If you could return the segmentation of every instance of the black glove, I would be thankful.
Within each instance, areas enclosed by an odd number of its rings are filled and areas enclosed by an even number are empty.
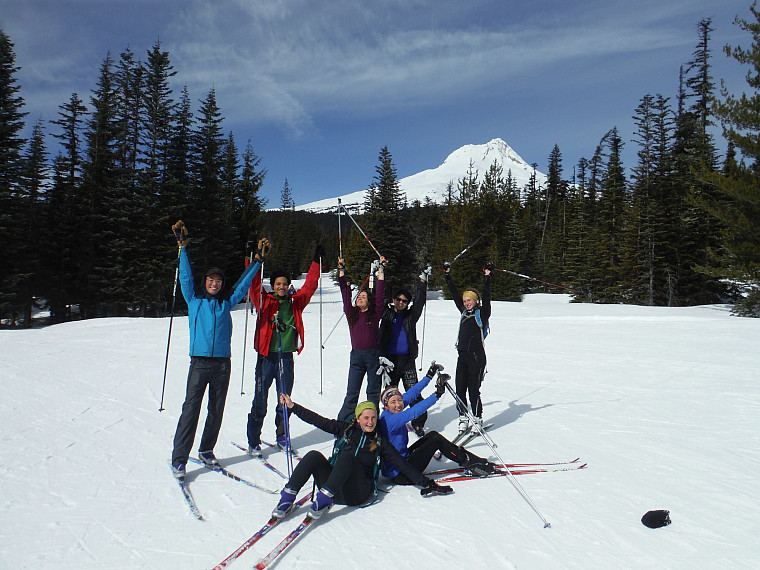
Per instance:
[[[494,264],[491,262],[487,262],[484,266],[484,274],[486,275],[490,275],[490,274],[495,268]]]
[[[446,260],[443,264],[443,271],[445,275],[449,275],[450,273],[451,267],[451,263],[447,261]]]
[[[246,242],[245,251],[247,255],[256,252],[257,248],[257,241],[255,234],[251,234]]]
[[[447,495],[452,493],[453,489],[449,486],[439,485],[434,481],[428,478],[425,486],[421,489],[420,494],[424,497],[428,497],[436,495]]]
[[[450,375],[444,373],[439,375],[436,381],[436,389],[435,394],[438,399],[445,393],[447,384],[450,379]]]
[[[188,232],[183,222],[180,220],[172,226],[172,231],[177,241],[177,245],[180,247],[186,247],[188,242]]]
[[[435,374],[444,369],[444,366],[434,361],[433,360],[426,374],[427,377],[432,379],[435,375]]]
[[[316,247],[313,259],[315,263],[320,263],[320,259],[325,257],[326,252],[323,244],[319,243]]]

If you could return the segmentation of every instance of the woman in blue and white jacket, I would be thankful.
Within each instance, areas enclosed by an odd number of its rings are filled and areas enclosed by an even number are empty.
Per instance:
[[[406,424],[427,411],[445,392],[444,382],[448,379],[448,375],[439,375],[435,393],[410,407],[410,403],[415,401],[436,373],[443,369],[441,365],[433,362],[425,377],[402,395],[397,387],[391,386],[382,393],[381,400],[385,408],[381,414],[379,424],[381,436],[392,443],[409,464],[421,471],[425,470],[435,453],[439,451],[445,456],[476,475],[486,475],[494,472],[493,464],[454,444],[437,431],[429,431],[412,445],[408,446],[408,431]],[[399,472],[391,463],[382,462],[382,474],[399,485],[407,485],[412,483],[404,474]]]
[[[179,282],[188,307],[190,365],[187,382],[186,395],[176,430],[171,461],[175,477],[182,479],[185,475],[185,468],[194,439],[204,395],[208,386],[208,412],[199,448],[199,458],[209,466],[219,465],[213,453],[221,425],[230,377],[230,368],[232,324],[231,310],[243,299],[249,288],[254,275],[259,271],[262,260],[271,248],[266,238],[259,241],[257,253],[257,262],[249,265],[229,293],[224,293],[224,274],[221,268],[211,267],[205,273],[202,288],[196,289],[189,257],[186,250],[187,240],[187,229],[181,220],[172,227],[179,247]]]

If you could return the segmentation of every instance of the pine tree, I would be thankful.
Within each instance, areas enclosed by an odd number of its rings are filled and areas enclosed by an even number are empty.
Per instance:
[[[389,150],[386,146],[381,149],[372,185],[367,198],[369,205],[363,218],[364,230],[377,251],[373,251],[365,242],[356,258],[351,258],[350,268],[354,270],[359,267],[359,273],[368,272],[372,260],[377,259],[378,253],[389,261],[385,273],[385,286],[389,292],[401,287],[409,288],[417,281],[417,276],[422,268],[412,263],[415,258],[412,248],[413,241],[413,231],[409,219],[404,210],[406,206],[406,198],[400,188],[396,168]]]
[[[117,310],[119,285],[114,279],[126,266],[120,249],[113,244],[118,228],[112,219],[120,218],[123,207],[119,202],[118,190],[122,173],[119,157],[119,125],[117,121],[117,109],[118,99],[114,81],[114,63],[109,52],[101,66],[97,85],[90,98],[92,110],[85,132],[87,151],[83,169],[82,193],[86,209],[83,232],[83,248],[79,253],[76,278],[81,290],[80,312],[84,318],[110,315]]]
[[[255,237],[259,232],[258,228],[261,214],[266,204],[265,200],[259,194],[268,170],[261,167],[261,158],[256,155],[249,138],[243,158],[243,165],[240,184],[240,199],[244,205],[240,218],[241,232],[241,238],[246,239],[250,236]]]
[[[717,167],[716,152],[707,128],[710,124],[708,111],[714,88],[710,73],[709,46],[711,27],[710,20],[703,20],[698,24],[699,40],[691,60],[683,73],[679,94],[679,113],[676,119],[676,139],[674,147],[677,192],[683,196],[683,204],[680,217],[680,229],[678,285],[678,304],[705,304],[719,301],[725,293],[725,287],[701,268],[709,265],[709,251],[719,246],[721,228],[715,219],[698,206],[699,201],[713,199],[711,186],[699,183],[694,176],[694,171],[705,168],[712,171]]]
[[[16,254],[22,261],[23,272],[21,280],[19,293],[23,302],[23,314],[22,321],[24,326],[31,326],[33,307],[41,308],[35,301],[35,297],[40,297],[46,293],[44,285],[44,261],[43,254],[47,243],[45,205],[44,199],[47,187],[48,174],[47,155],[42,124],[38,122],[33,129],[31,138],[23,159],[23,167],[18,196],[22,207],[20,242]]]
[[[76,269],[84,240],[82,223],[85,213],[81,190],[83,170],[82,130],[89,110],[74,92],[68,102],[59,106],[59,118],[50,122],[60,128],[60,132],[51,135],[59,140],[62,151],[56,158],[53,165],[53,183],[48,201],[47,218],[48,233],[51,239],[45,249],[47,276],[47,296],[52,322],[60,322],[72,319],[71,306],[79,304]]]
[[[23,162],[21,152],[25,141],[20,135],[24,125],[23,98],[19,96],[20,86],[16,85],[16,74],[20,68],[15,66],[14,45],[6,34],[0,29],[0,244],[0,265],[3,277],[0,281],[0,316],[7,316],[12,324],[16,321],[17,309],[24,303],[23,296],[19,295],[20,282],[24,277],[25,270],[23,260],[15,253],[18,242],[21,220],[19,210],[22,204],[18,198],[18,186],[21,178]]]
[[[742,166],[727,157],[723,173],[703,167],[699,176],[701,183],[710,185],[714,192],[714,197],[706,194],[697,202],[703,209],[722,223],[723,231],[722,247],[711,251],[712,256],[722,265],[702,268],[715,278],[728,278],[744,287],[746,294],[734,309],[739,315],[760,317],[760,166],[760,55],[760,11],[754,3],[750,8],[753,16],[752,21],[736,17],[735,23],[740,29],[751,34],[752,42],[750,48],[725,46],[724,51],[730,57],[749,68],[746,77],[749,91],[738,96],[730,93],[724,83],[721,90],[721,99],[715,103],[714,112],[723,126],[723,134],[729,142],[730,149],[736,149],[750,162],[749,166]]]
[[[276,262],[277,267],[284,270],[293,278],[300,274],[300,265],[298,257],[298,235],[295,218],[295,203],[292,197],[292,193],[287,179],[286,178],[281,194],[281,209],[280,228],[275,241],[278,251]]]
[[[156,42],[147,53],[147,60],[142,66],[141,116],[140,129],[141,152],[138,157],[140,166],[138,191],[140,203],[141,227],[143,238],[137,241],[141,268],[139,282],[134,285],[142,315],[161,314],[164,304],[168,302],[168,283],[173,284],[171,262],[167,240],[170,226],[180,218],[179,207],[183,200],[175,196],[176,187],[171,173],[170,152],[175,119],[178,103],[174,100],[169,81],[177,73],[173,70],[168,52],[161,50],[161,42]]]
[[[239,273],[242,245],[237,242],[237,228],[225,224],[225,217],[228,211],[228,206],[222,184],[223,155],[225,144],[221,126],[223,119],[216,101],[215,91],[213,88],[201,103],[197,124],[192,136],[193,182],[190,201],[192,208],[187,216],[193,223],[187,226],[193,231],[196,237],[193,241],[194,260],[203,267],[215,265],[232,274]]]

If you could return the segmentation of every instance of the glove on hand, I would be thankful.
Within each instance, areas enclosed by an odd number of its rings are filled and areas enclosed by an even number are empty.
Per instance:
[[[433,360],[426,374],[427,377],[432,379],[435,375],[435,374],[444,369],[444,366],[434,361]]]
[[[271,250],[271,246],[269,242],[266,238],[261,238],[258,242],[256,250],[255,257],[261,263]]]
[[[491,262],[487,262],[484,266],[484,274],[488,276],[495,268],[494,264]]]
[[[180,220],[172,226],[172,231],[177,241],[178,247],[186,247],[188,240],[188,232],[183,222]]]
[[[428,264],[423,270],[419,277],[421,281],[428,282],[430,276],[432,272],[432,267]]]
[[[316,247],[313,258],[314,262],[319,263],[321,258],[324,258],[326,253],[325,248],[323,244],[319,243]]]
[[[441,373],[438,377],[436,381],[436,389],[435,394],[438,399],[445,393],[447,384],[450,378],[450,374]]]
[[[443,271],[445,275],[449,275],[451,270],[451,263],[447,261],[443,263]]]
[[[427,497],[435,495],[446,495],[450,494],[454,491],[450,486],[438,485],[435,481],[428,479],[426,485],[421,489],[420,493],[423,497]]]
[[[257,242],[255,234],[251,234],[248,239],[246,243],[245,249],[246,255],[256,252],[257,248]]]

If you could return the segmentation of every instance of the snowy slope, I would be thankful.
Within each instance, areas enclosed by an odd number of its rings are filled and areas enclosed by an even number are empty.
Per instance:
[[[590,465],[586,470],[520,476],[519,483],[552,526],[548,529],[506,478],[456,483],[453,496],[422,499],[416,487],[396,487],[377,504],[363,509],[336,506],[287,553],[277,568],[352,568],[368,565],[384,568],[652,569],[755,568],[760,562],[759,529],[760,414],[757,353],[760,320],[730,318],[727,307],[657,308],[569,304],[565,295],[531,295],[522,303],[495,303],[487,347],[490,367],[483,386],[484,414],[496,424],[491,433],[501,455],[510,462],[557,461],[580,457]],[[40,569],[211,568],[232,552],[266,521],[277,498],[190,465],[189,481],[206,522],[191,517],[167,464],[187,377],[187,318],[174,319],[164,411],[158,412],[169,319],[112,318],[69,323],[38,330],[0,332],[3,365],[0,369],[0,567]],[[306,313],[307,347],[297,359],[294,399],[330,417],[336,413],[344,395],[349,345],[345,320],[326,341],[320,369],[320,313],[324,338],[340,317],[339,294],[324,278],[321,306],[318,292]],[[230,440],[243,441],[252,391],[253,353],[247,352],[245,395],[240,396],[244,309],[234,312],[233,373],[225,419],[216,453],[232,471],[273,487],[283,481],[230,446]],[[425,321],[424,367],[434,358],[453,372],[456,357],[453,344],[458,318],[452,302],[434,298],[429,304]],[[229,567],[250,568],[296,524],[292,521],[282,524]],[[292,425],[294,446],[330,451],[332,439],[294,418]],[[453,436],[457,414],[448,394],[431,410],[428,427]],[[640,516],[654,508],[669,508],[674,524],[656,531],[642,526]],[[273,437],[273,417],[265,423],[264,437]],[[481,443],[471,446],[476,453],[491,454]],[[285,468],[281,453],[270,459]]]
[[[424,204],[427,198],[437,203],[444,203],[447,186],[451,181],[455,190],[458,181],[467,175],[471,163],[478,176],[478,180],[482,181],[484,176],[494,162],[502,166],[504,179],[511,170],[512,177],[518,188],[523,188],[528,182],[534,169],[524,160],[502,139],[496,138],[485,144],[475,145],[466,145],[454,151],[436,168],[423,171],[399,180],[400,189],[405,193],[408,203],[418,200]],[[337,206],[338,196],[301,205],[297,205],[296,209],[314,211],[333,211]],[[366,188],[340,197],[344,206],[363,206],[366,195]],[[546,174],[536,171],[537,184],[545,184]]]

